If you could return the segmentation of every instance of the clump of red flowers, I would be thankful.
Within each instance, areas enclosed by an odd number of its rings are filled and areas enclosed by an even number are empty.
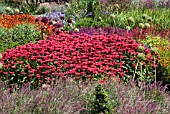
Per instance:
[[[123,77],[129,73],[128,71],[133,69],[126,69],[123,67],[130,62],[133,63],[138,53],[137,49],[139,44],[135,42],[132,38],[125,38],[115,35],[103,36],[105,35],[92,35],[92,36],[85,34],[76,35],[72,35],[61,33],[57,35],[48,36],[46,40],[39,40],[37,44],[30,43],[22,46],[19,46],[15,49],[8,50],[2,53],[2,60],[0,61],[3,65],[3,69],[1,70],[0,75],[2,80],[8,80],[8,84],[12,84],[16,83],[20,84],[30,82],[36,86],[44,83],[51,82],[57,78],[64,78],[71,77],[77,79],[83,78],[84,79],[90,79],[107,77],[111,77],[118,76]],[[145,64],[152,64],[152,55],[146,58]],[[149,49],[145,49],[145,53],[147,56],[150,52]]]

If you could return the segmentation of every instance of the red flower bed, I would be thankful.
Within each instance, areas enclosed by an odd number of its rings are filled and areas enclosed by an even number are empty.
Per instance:
[[[132,63],[131,64],[135,63],[136,55],[139,53],[137,52],[138,44],[131,38],[123,38],[119,36],[115,35],[109,36],[100,35],[96,35],[90,36],[86,34],[76,35],[71,35],[62,33],[58,35],[48,36],[46,40],[41,40],[36,44],[30,43],[23,46],[19,46],[15,49],[8,50],[2,54],[2,60],[0,61],[3,65],[3,69],[0,73],[2,80],[8,80],[10,84],[17,83],[25,83],[31,81],[35,84],[41,84],[46,82],[50,82],[54,79],[58,77],[64,78],[68,77],[72,77],[77,79],[84,78],[88,78],[92,79],[97,78],[102,78],[105,76],[113,77],[116,76],[124,76],[128,74],[132,70],[133,66],[129,66],[132,68],[125,68],[126,64]],[[152,55],[146,58],[147,64],[152,64]],[[146,56],[151,51],[149,49],[145,49]]]

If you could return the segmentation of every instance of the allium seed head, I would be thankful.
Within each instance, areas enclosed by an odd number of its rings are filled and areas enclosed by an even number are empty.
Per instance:
[[[129,30],[131,29],[130,26],[126,26],[126,30],[130,31]]]
[[[111,14],[110,17],[113,19],[116,17],[115,14]]]
[[[158,53],[158,48],[154,47],[151,47],[151,53],[154,54]]]
[[[150,24],[148,23],[146,23],[144,24],[146,28],[150,28]]]
[[[143,52],[145,49],[145,47],[143,46],[138,46],[138,50],[139,52]]]
[[[6,7],[5,10],[7,12],[11,12],[11,8],[10,7]]]
[[[143,28],[142,29],[146,26],[142,23],[139,23],[139,28]]]
[[[130,22],[134,23],[135,21],[136,20],[132,17],[129,17],[128,20],[128,22]]]
[[[143,14],[142,17],[143,19],[147,19],[148,17],[148,15],[147,14]]]
[[[15,8],[17,9],[14,9],[15,14],[16,13],[19,13],[20,12],[19,9]]]
[[[75,28],[75,32],[79,32],[79,29],[77,28]]]
[[[146,60],[146,57],[144,53],[138,53],[137,57],[139,58],[137,59],[144,61],[142,60]]]
[[[153,20],[151,19],[153,18],[149,17],[147,18],[148,22],[151,22]]]
[[[116,8],[120,8],[121,7],[117,4],[114,4],[115,9]]]

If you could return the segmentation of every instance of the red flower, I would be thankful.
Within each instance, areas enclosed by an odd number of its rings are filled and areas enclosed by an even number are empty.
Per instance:
[[[36,74],[36,77],[39,78],[42,76],[40,74]]]

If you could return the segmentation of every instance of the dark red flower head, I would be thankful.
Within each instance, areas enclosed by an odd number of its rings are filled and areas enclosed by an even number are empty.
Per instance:
[[[41,22],[46,23],[48,22],[48,18],[46,17],[42,17],[41,20]]]
[[[72,20],[70,19],[67,20],[68,23],[72,23]]]

